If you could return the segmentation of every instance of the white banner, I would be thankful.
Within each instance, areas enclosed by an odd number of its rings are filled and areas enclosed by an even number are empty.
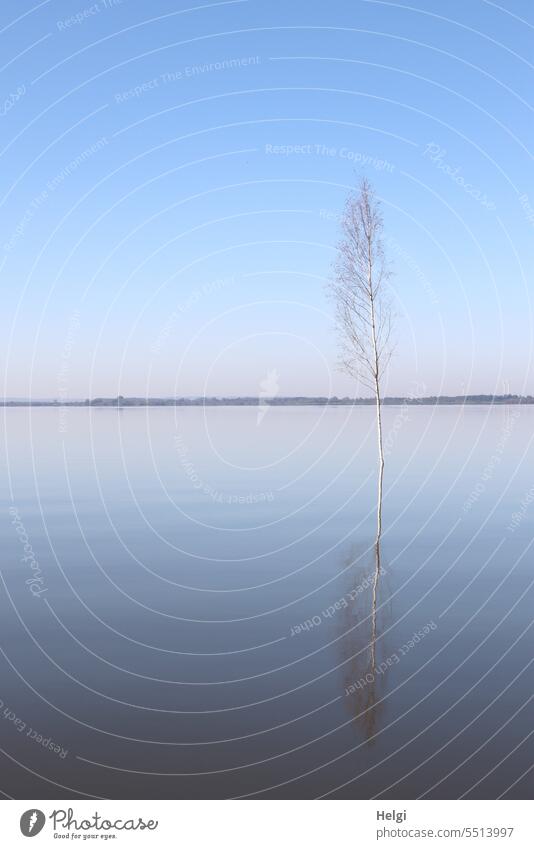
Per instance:
[[[159,801],[85,801],[4,801],[0,808],[2,847],[27,846],[29,839],[36,838],[35,847],[61,845],[67,841],[86,845],[139,846],[212,848],[220,846],[267,849],[273,847],[368,847],[372,846],[439,847],[463,847],[490,846],[531,848],[534,844],[531,820],[531,803],[527,801],[398,801],[381,804],[374,801]]]

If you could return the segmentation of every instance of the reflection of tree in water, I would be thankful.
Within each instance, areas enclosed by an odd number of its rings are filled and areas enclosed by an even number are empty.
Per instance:
[[[382,381],[392,353],[390,341],[393,317],[388,282],[391,274],[386,257],[383,236],[383,221],[380,202],[368,180],[362,177],[358,188],[349,195],[341,220],[341,234],[333,278],[328,286],[336,307],[336,324],[340,335],[341,365],[345,371],[373,392],[376,403],[376,413],[378,453],[377,526],[373,555],[374,561],[371,593],[357,593],[354,599],[354,610],[346,623],[345,655],[349,671],[345,696],[350,697],[356,718],[362,722],[368,739],[372,737],[377,723],[380,700],[378,694],[384,672],[377,656],[380,643],[378,630],[380,605],[378,600],[382,573],[380,544],[381,540],[383,488],[385,458],[382,422]],[[353,579],[358,588],[358,572]],[[368,609],[362,612],[363,599]]]
[[[384,614],[389,608],[385,602],[384,571],[381,555],[380,539],[377,538],[371,550],[358,556],[353,546],[346,560],[351,578],[351,587],[348,593],[349,603],[343,618],[342,652],[345,661],[344,686],[344,699],[354,720],[362,728],[366,739],[371,740],[377,731],[383,707],[382,700],[385,689],[385,679],[387,672],[387,665],[384,660],[384,638],[380,636],[384,628]]]

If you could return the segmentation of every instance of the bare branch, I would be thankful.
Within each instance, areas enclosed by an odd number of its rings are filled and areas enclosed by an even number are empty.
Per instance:
[[[383,231],[383,222],[379,203],[368,180],[363,177],[357,190],[347,200],[341,222],[342,235],[339,243],[333,278],[329,288],[336,306],[336,322],[340,339],[342,367],[352,376],[356,377],[380,396],[380,385],[383,374],[391,357],[392,311],[386,288],[390,273],[386,262],[382,235]]]

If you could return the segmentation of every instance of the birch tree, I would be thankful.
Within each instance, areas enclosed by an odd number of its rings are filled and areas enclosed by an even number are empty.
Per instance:
[[[357,190],[349,195],[341,220],[341,235],[330,290],[335,302],[337,327],[341,349],[340,364],[344,370],[372,392],[375,397],[378,451],[377,545],[379,543],[382,527],[382,501],[384,466],[384,455],[381,407],[382,402],[381,385],[384,373],[392,353],[391,345],[392,311],[386,282],[390,276],[383,243],[383,220],[379,202],[368,180],[362,177]]]

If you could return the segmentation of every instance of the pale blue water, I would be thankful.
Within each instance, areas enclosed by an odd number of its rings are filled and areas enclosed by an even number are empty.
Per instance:
[[[376,613],[373,618],[376,440],[372,408],[269,408],[261,421],[255,408],[68,409],[7,409],[3,413],[1,650],[0,735],[3,793],[19,798],[104,797],[340,797],[529,798],[532,794],[532,644],[534,476],[533,456],[534,408],[385,408],[384,427],[388,449]]]

